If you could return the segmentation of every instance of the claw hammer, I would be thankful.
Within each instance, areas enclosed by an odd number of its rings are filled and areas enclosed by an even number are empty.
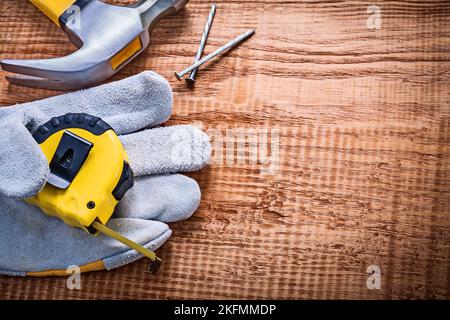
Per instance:
[[[1,69],[15,74],[6,76],[9,83],[30,87],[54,90],[74,90],[88,87],[99,84],[116,73],[143,51],[150,44],[150,34],[158,21],[168,15],[176,12],[185,6],[189,0],[141,0],[128,6],[118,6],[105,3],[100,0],[29,0],[63,30],[79,50],[65,57],[49,59],[25,60],[0,60]]]

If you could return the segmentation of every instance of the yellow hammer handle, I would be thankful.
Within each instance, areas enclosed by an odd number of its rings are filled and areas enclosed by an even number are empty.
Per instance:
[[[77,1],[75,0],[28,0],[33,4],[49,18],[59,27],[61,27],[59,19],[62,14],[71,6]]]

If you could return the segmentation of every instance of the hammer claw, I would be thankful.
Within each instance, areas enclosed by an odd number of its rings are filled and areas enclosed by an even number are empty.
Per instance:
[[[79,83],[76,83],[68,81],[64,81],[53,79],[41,78],[23,75],[9,75],[5,77],[10,84],[22,86],[26,87],[42,89],[58,91],[64,90],[65,91],[71,91],[78,90],[81,88]],[[98,83],[91,83],[91,87],[92,86]],[[86,85],[82,86],[86,88]]]
[[[47,79],[28,76],[18,75],[14,75],[10,76],[6,76],[7,81],[11,84],[16,85],[27,87],[44,89],[57,90],[61,90],[61,82],[57,80]]]
[[[27,60],[1,60],[0,64],[3,70],[13,74],[6,77],[9,82],[14,84],[53,90],[73,90],[94,85],[113,74],[109,61],[102,61],[99,59],[94,62],[84,48],[82,48],[72,54],[65,57],[49,59]]]
[[[40,59],[41,60],[4,60],[0,61],[0,63],[2,70],[13,73],[26,76],[32,78],[49,78],[58,79],[62,80],[64,78],[62,70],[54,70],[55,68],[51,61],[55,59],[44,60]]]

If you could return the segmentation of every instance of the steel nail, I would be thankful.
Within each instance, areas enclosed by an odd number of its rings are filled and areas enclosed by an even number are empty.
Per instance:
[[[206,25],[205,26],[203,34],[201,40],[200,45],[197,52],[194,63],[198,62],[201,58],[203,54],[212,25],[216,12],[216,4],[214,3],[211,8]],[[196,80],[196,75],[198,70],[197,68],[193,70],[192,70],[190,75],[186,80],[187,83],[191,85],[195,84]]]
[[[253,35],[256,32],[253,30],[249,30],[228,43],[202,59],[186,69],[179,73],[175,73],[175,77],[179,80],[181,81],[184,76],[193,70],[204,64],[220,54],[237,45],[244,41],[246,39]]]

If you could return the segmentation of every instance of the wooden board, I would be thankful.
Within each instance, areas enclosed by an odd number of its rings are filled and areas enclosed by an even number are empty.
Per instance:
[[[171,225],[174,235],[158,252],[164,260],[163,270],[156,278],[145,274],[146,262],[140,261],[111,272],[98,272],[82,275],[82,290],[67,290],[65,278],[20,278],[0,277],[0,297],[35,299],[85,298],[89,299],[262,298],[365,299],[450,298],[450,3],[446,1],[255,1],[218,1],[218,12],[206,52],[211,51],[247,29],[255,28],[258,34],[239,48],[201,70],[195,90],[191,90],[173,77],[173,72],[181,70],[192,63],[210,6],[209,1],[192,1],[186,10],[161,22],[153,35],[153,45],[114,79],[119,79],[147,69],[154,70],[168,78],[175,92],[175,109],[170,124],[196,122],[214,136],[213,141],[229,141],[215,144],[215,162],[204,171],[190,175],[198,180],[203,190],[203,202],[193,219]],[[2,0],[0,4],[0,58],[47,58],[67,55],[74,49],[64,35],[26,1]],[[232,146],[233,137],[225,135],[237,129],[245,133],[257,132],[268,137],[269,161],[251,161],[248,143]],[[0,106],[47,97],[57,93],[9,86],[0,72]],[[374,265],[381,269],[381,289],[367,289],[367,268]],[[368,29],[368,6],[374,4],[381,9],[381,29]],[[237,149],[247,155],[244,163],[221,160],[219,154],[231,156]]]

